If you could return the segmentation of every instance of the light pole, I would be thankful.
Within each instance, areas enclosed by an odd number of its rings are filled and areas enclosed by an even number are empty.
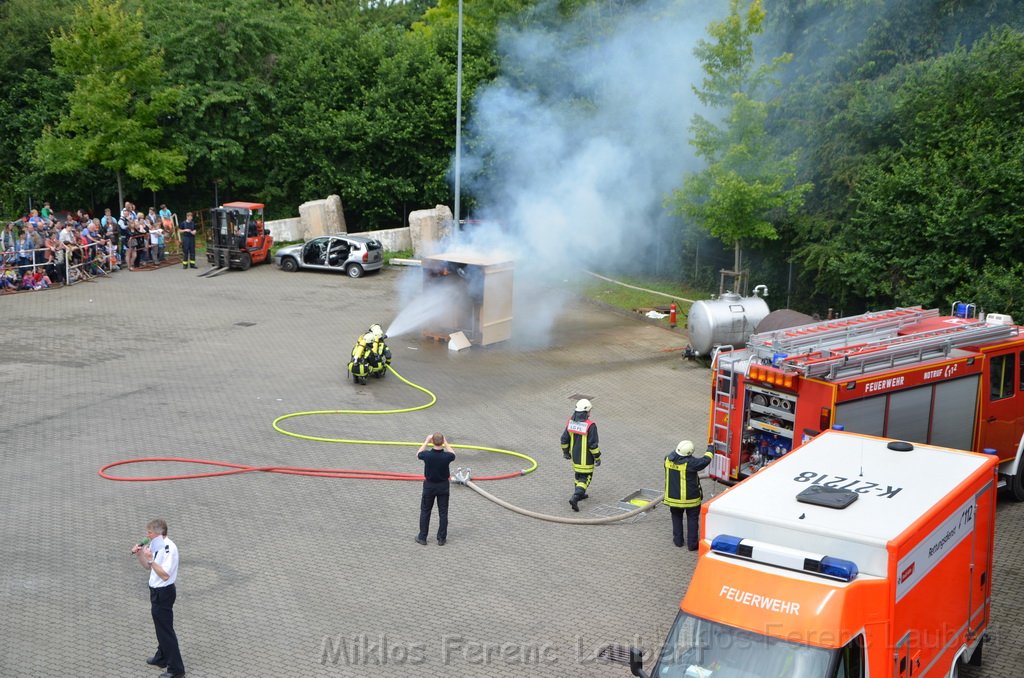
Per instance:
[[[457,231],[460,223],[461,163],[461,119],[462,97],[462,53],[463,31],[463,0],[458,0],[457,69],[457,104],[456,129],[454,207],[454,226]]]

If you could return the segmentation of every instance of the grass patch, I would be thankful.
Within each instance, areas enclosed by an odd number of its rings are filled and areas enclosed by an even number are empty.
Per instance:
[[[392,259],[407,259],[414,258],[414,250],[410,248],[402,250],[392,251],[384,250],[384,265],[389,265]]]
[[[694,289],[672,281],[626,277],[617,278],[620,282],[645,289],[638,290],[584,275],[579,282],[578,292],[584,296],[616,308],[628,311],[636,311],[640,309],[658,309],[666,314],[669,306],[674,300],[677,305],[677,325],[683,328],[686,324],[686,319],[691,303],[682,299],[706,299],[710,296],[707,292]],[[669,317],[655,321],[660,325],[669,327]],[[663,293],[673,298],[651,293],[650,291]]]

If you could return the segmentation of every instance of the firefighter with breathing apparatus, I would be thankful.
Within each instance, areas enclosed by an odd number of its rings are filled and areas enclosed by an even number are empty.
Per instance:
[[[379,324],[372,324],[368,331],[359,337],[352,351],[348,369],[356,384],[366,384],[366,377],[370,376],[383,377],[386,373],[387,367],[391,362],[391,353],[385,342],[387,337]]]
[[[709,465],[713,457],[711,447],[699,458],[693,457],[694,445],[688,439],[679,442],[675,450],[667,455],[664,460],[665,478],[664,502],[670,509],[673,527],[673,542],[678,547],[682,547],[684,543],[683,519],[685,514],[686,528],[685,540],[690,551],[698,550],[699,543],[699,528],[700,506],[703,498],[701,485],[698,473]]]
[[[379,324],[372,324],[369,329],[369,333],[372,337],[372,341],[370,344],[370,373],[379,378],[385,376],[388,367],[391,363],[391,352],[385,341],[387,337]]]
[[[574,412],[569,419],[561,437],[561,448],[565,459],[572,461],[575,485],[573,494],[569,501],[572,510],[578,512],[578,502],[588,497],[587,490],[592,479],[595,467],[601,464],[597,425],[589,418],[592,407],[590,400],[584,398],[577,401]]]

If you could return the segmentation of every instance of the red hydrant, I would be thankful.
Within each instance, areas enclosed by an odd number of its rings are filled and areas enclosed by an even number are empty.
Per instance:
[[[677,305],[674,302],[670,304],[669,320],[671,329],[677,327]]]

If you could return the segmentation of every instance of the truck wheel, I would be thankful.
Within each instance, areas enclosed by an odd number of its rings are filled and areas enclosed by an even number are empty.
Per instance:
[[[1015,501],[1020,502],[1024,502],[1024,458],[1018,465],[1017,473],[1009,480],[1008,485],[1010,489],[1010,497]]]
[[[288,272],[294,272],[298,269],[297,263],[295,259],[291,257],[284,257],[281,262],[281,270]]]
[[[250,254],[244,251],[240,256],[239,260],[239,264],[240,270],[245,271],[251,267],[252,263],[252,259]]]
[[[361,277],[363,273],[363,270],[361,266],[357,264],[351,264],[346,268],[346,272],[349,277],[355,279]]]

